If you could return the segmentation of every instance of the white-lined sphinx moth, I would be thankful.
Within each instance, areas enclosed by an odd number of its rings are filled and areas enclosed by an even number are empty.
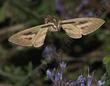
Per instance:
[[[101,25],[103,25],[105,21],[101,19],[97,18],[80,18],[70,19],[66,20],[58,21],[54,18],[50,16],[47,17],[49,18],[45,18],[45,24],[33,27],[17,33],[16,34],[11,36],[9,39],[10,42],[23,46],[30,46],[39,47],[43,45],[44,43],[44,42],[46,35],[47,32],[50,31],[54,32],[55,31],[59,31],[62,26],[63,29],[69,37],[77,39],[82,37],[82,35],[86,35],[93,32],[98,29]]]

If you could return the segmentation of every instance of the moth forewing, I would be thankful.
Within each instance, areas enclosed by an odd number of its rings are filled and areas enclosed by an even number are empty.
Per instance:
[[[82,33],[84,35],[90,34],[91,33],[95,31],[103,25],[105,21],[101,19],[97,18],[94,18],[89,21],[88,22],[88,23],[81,27]]]
[[[46,33],[48,31],[48,27],[50,30],[53,30],[52,25],[54,24],[50,23],[47,23],[49,24],[45,24],[33,27],[19,32],[11,36],[8,40],[13,43],[19,45],[24,46],[28,46],[41,47],[39,46],[43,45],[43,43],[45,39]]]
[[[37,33],[38,33],[39,29],[41,29],[41,27],[40,26],[36,26],[31,28],[30,28],[19,32],[13,35],[9,38],[9,41],[15,44],[17,44],[23,46],[32,46],[32,41]]]
[[[83,36],[81,35],[86,35],[93,32],[98,29],[101,25],[103,25],[105,21],[101,19],[97,18],[78,18],[74,19],[70,19],[61,21],[61,25],[67,34],[69,36],[73,38],[80,38]]]
[[[81,22],[81,23],[85,23],[92,20],[97,20],[105,22],[103,19],[90,17],[86,17],[82,18],[77,18],[64,20],[60,21],[61,24],[73,23],[77,23],[77,24]]]

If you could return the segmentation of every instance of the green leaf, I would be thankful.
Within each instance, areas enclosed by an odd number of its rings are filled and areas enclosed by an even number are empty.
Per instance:
[[[5,12],[5,11],[4,7],[1,7],[0,10],[0,22],[4,21],[5,17],[6,17]]]
[[[105,58],[104,56],[103,63],[106,64],[110,63],[110,56],[106,56]]]
[[[28,73],[32,72],[33,69],[32,64],[30,61],[27,68]]]

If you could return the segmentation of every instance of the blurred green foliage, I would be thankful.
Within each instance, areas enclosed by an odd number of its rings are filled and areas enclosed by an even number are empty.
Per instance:
[[[1,23],[4,19],[5,21],[6,14],[5,16],[5,11],[4,7],[1,7],[0,10],[0,21]]]
[[[32,65],[30,62],[28,66],[27,64],[27,66],[22,68],[20,67],[14,67],[14,65],[9,65],[11,64],[4,65],[4,67],[1,67],[0,70],[0,75],[6,78],[5,81],[13,85],[14,86],[21,86],[21,85],[23,82],[24,78],[28,76],[30,73],[31,71],[32,73]]]
[[[105,79],[105,86],[109,86],[110,84],[110,56],[106,56],[105,58],[104,56],[103,63],[104,63],[106,68],[106,72],[104,76],[103,77],[104,81]]]

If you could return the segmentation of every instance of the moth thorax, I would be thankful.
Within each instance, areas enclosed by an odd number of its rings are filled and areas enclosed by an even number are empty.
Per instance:
[[[45,23],[47,24],[48,23],[53,23],[53,25],[54,29],[59,30],[59,22],[57,18],[56,20],[56,18],[51,16],[47,16],[45,19]]]

